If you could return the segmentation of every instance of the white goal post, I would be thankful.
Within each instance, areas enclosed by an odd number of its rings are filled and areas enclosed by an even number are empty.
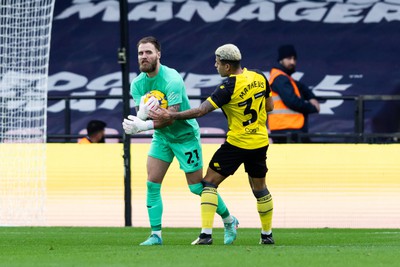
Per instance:
[[[46,175],[47,86],[51,30],[55,0],[2,0],[0,8],[0,226],[45,225]]]

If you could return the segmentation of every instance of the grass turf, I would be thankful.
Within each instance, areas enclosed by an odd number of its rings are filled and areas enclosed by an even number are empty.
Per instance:
[[[237,266],[321,266],[325,267],[334,266],[349,266],[353,267],[364,266],[400,266],[400,229],[274,229],[275,245],[259,245],[259,229],[238,229],[238,237],[232,246],[223,245],[223,229],[214,229],[214,244],[210,246],[193,246],[189,244],[198,236],[199,229],[181,228],[163,228],[163,246],[144,247],[137,245],[146,239],[150,229],[125,227],[118,228],[90,227],[0,227],[0,266],[158,266],[222,266],[226,267]]]

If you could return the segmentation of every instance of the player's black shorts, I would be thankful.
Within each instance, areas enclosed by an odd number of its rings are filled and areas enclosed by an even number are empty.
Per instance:
[[[234,174],[241,164],[243,163],[246,171],[250,177],[255,178],[264,178],[268,170],[266,163],[268,145],[264,147],[256,149],[251,150],[239,148],[230,144],[226,142],[215,152],[210,162],[209,166],[211,169],[224,176],[227,177]]]

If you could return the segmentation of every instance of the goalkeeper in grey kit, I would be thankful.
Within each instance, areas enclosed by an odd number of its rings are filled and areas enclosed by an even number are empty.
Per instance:
[[[135,102],[140,104],[136,108],[137,116],[130,115],[122,123],[125,134],[135,134],[139,132],[155,129],[148,154],[147,165],[147,207],[151,230],[150,237],[139,245],[162,245],[162,220],[163,206],[161,194],[161,186],[166,173],[175,156],[178,160],[180,168],[184,171],[189,189],[193,194],[200,195],[203,189],[202,179],[203,164],[199,125],[195,119],[182,120],[164,123],[160,121],[148,119],[148,112],[158,108],[159,104],[158,100],[152,96],[145,104],[145,96],[149,91],[156,90],[161,91],[168,100],[168,110],[175,111],[181,111],[191,109],[183,80],[177,71],[160,63],[161,51],[161,46],[156,38],[150,36],[142,38],[137,44],[139,68],[141,72],[131,83],[131,94]],[[218,194],[218,204],[217,213],[222,217],[224,224],[224,244],[232,244],[236,238],[238,222],[236,218],[230,214],[222,198]]]

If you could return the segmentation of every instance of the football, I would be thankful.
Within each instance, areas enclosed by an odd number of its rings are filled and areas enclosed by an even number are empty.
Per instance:
[[[157,90],[153,90],[149,92],[145,95],[144,103],[146,103],[150,97],[151,99],[152,95],[154,97],[158,100],[159,104],[159,106],[163,108],[167,108],[168,106],[168,102],[166,98],[165,94],[160,91]]]

